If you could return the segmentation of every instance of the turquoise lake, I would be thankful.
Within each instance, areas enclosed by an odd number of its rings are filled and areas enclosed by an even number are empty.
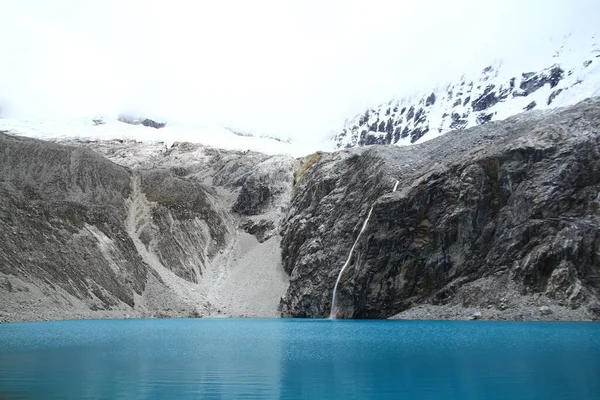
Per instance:
[[[560,323],[453,321],[346,321],[286,319],[149,319],[145,320],[111,320],[0,324],[0,399],[306,399],[600,399],[600,323]]]

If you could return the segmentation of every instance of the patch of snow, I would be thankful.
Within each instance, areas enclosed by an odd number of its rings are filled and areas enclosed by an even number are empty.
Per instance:
[[[63,141],[76,139],[93,141],[106,140],[133,140],[146,143],[163,143],[168,149],[176,142],[184,142],[199,143],[211,147],[235,150],[248,150],[271,154],[287,154],[297,157],[301,157],[319,150],[334,150],[333,141],[319,142],[287,142],[266,137],[240,136],[223,127],[175,124],[168,124],[160,129],[124,123],[107,117],[91,117],[63,120],[35,119],[22,120],[9,118],[0,118],[0,131],[5,131],[11,134],[53,141]],[[102,119],[103,124],[95,124],[93,120]]]

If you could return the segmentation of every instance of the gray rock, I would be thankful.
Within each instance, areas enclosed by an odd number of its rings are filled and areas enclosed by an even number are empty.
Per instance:
[[[157,122],[148,118],[145,118],[145,119],[141,121],[141,123],[143,126],[150,127],[157,129],[158,129],[162,128],[166,126],[166,123],[164,122]]]
[[[292,188],[294,160],[289,157],[205,149],[201,146],[177,144],[167,151],[163,147],[118,141],[104,142],[75,142],[68,146],[0,134],[0,299],[0,312],[14,320],[31,320],[73,318],[204,316],[214,312],[204,293],[186,288],[186,283],[201,286],[206,269],[215,263],[227,263],[228,258],[219,258],[225,250],[231,251],[238,233],[244,233],[238,226],[240,217],[232,208],[247,181],[262,180],[272,189],[256,206],[266,214],[257,213],[254,225],[260,228],[255,234],[263,241],[276,234]],[[89,147],[126,165],[116,165]],[[180,281],[173,280],[166,270],[171,270]],[[278,298],[274,298],[272,306],[275,313]],[[288,165],[282,177],[280,165]]]
[[[538,309],[540,313],[540,314],[546,316],[551,314],[554,312],[549,308],[551,307],[546,306],[542,306]]]
[[[547,102],[548,105],[551,105],[555,98],[559,95],[565,90],[561,88],[561,89],[554,90],[549,96]]]
[[[593,319],[600,319],[600,302],[596,301],[591,301],[586,308],[586,311],[591,315]]]
[[[276,228],[273,221],[265,219],[256,220],[249,218],[243,220],[240,225],[240,228],[252,235],[255,236],[260,243],[264,242],[277,233]]]
[[[0,184],[0,274],[26,279],[39,288],[60,292],[85,302],[91,308],[110,308],[122,303],[133,306],[135,296],[144,290],[147,271],[123,225],[126,214],[124,202],[131,192],[130,176],[127,170],[84,148],[71,148],[50,143],[0,134],[0,169],[2,173]],[[28,285],[16,281],[8,284],[8,289],[18,287],[26,289]],[[12,232],[21,232],[15,237]]]
[[[595,99],[552,113],[530,113],[460,132],[453,132],[415,147],[375,147],[347,150],[325,155],[306,173],[306,179],[296,188],[283,230],[282,250],[284,266],[293,279],[281,304],[283,316],[321,317],[329,314],[333,286],[371,206],[372,214],[341,280],[338,296],[338,316],[350,318],[383,318],[396,314],[416,304],[428,303],[443,305],[462,299],[483,307],[507,292],[507,281],[516,303],[522,295],[537,293],[567,299],[575,310],[599,296],[599,268],[595,245],[599,232],[600,216],[594,200],[600,188],[600,151],[598,143],[600,128],[600,103]],[[468,283],[483,280],[491,282],[488,289],[471,295]],[[396,178],[400,181],[399,191],[391,193]],[[559,272],[563,267],[577,272],[565,275]]]
[[[564,70],[557,65],[551,67],[544,70],[539,73],[533,73],[523,74],[523,79],[520,85],[521,92],[514,92],[513,96],[527,96],[543,87],[544,85],[549,84],[550,88],[554,88],[564,77]]]

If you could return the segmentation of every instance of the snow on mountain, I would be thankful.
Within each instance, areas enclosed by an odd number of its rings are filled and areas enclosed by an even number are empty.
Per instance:
[[[600,48],[596,34],[588,32],[584,35],[570,35],[564,38],[558,48],[526,65],[519,65],[520,59],[495,63],[486,67],[478,74],[462,77],[456,81],[410,97],[396,99],[372,108],[346,121],[342,130],[333,137],[337,147],[350,147],[374,144],[393,144],[404,145],[426,141],[452,130],[460,130],[511,116],[529,110],[541,110],[574,104],[589,97],[600,95]]]
[[[571,35],[562,39],[558,44],[540,44],[534,55],[526,55],[493,63],[476,74],[465,75],[453,82],[406,97],[398,97],[347,120],[340,132],[329,141],[324,142],[289,140],[256,134],[251,135],[238,130],[225,128],[216,124],[194,125],[167,121],[166,126],[144,126],[143,119],[125,124],[122,117],[94,117],[63,119],[28,119],[0,118],[0,131],[49,140],[133,140],[147,142],[163,142],[168,148],[175,142],[191,142],[224,149],[260,151],[269,154],[289,154],[293,156],[304,156],[318,150],[329,151],[335,148],[360,146],[374,144],[393,144],[404,145],[426,141],[452,130],[460,130],[511,116],[529,110],[541,110],[574,104],[586,98],[600,95],[600,47],[597,34],[589,32],[583,34]]]
[[[188,125],[168,122],[162,129],[155,129],[142,124],[126,123],[114,118],[100,117],[61,119],[52,120],[46,119],[24,119],[0,118],[0,130],[12,134],[48,140],[59,141],[76,139],[83,140],[132,140],[149,143],[164,143],[167,148],[171,147],[174,142],[184,142],[199,143],[211,147],[235,150],[248,150],[261,152],[267,154],[288,154],[299,157],[313,152],[317,150],[333,149],[333,142],[315,143],[309,142],[305,143],[293,142],[266,136],[244,135],[217,125]]]

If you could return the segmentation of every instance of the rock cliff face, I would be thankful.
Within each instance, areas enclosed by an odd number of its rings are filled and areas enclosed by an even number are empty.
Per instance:
[[[453,318],[600,319],[600,99],[592,99],[569,108],[525,114],[447,135],[413,147],[373,146],[312,155],[296,160],[290,157],[220,150],[182,142],[171,147],[121,141],[52,143],[0,134],[0,320],[14,320],[139,316],[263,316],[326,317],[330,312],[335,280],[356,244],[338,288],[336,316],[343,318]],[[364,233],[356,238],[372,208]]]
[[[335,280],[371,207],[373,211],[340,283],[337,316],[348,318],[386,318],[420,304],[448,305],[481,308],[508,302],[538,301],[540,296],[572,309],[584,308],[597,317],[600,282],[600,102],[593,100],[553,113],[527,114],[461,132],[452,132],[433,141],[414,147],[371,147],[322,155],[297,186],[283,232],[284,267],[291,276],[291,284],[282,302],[283,316],[322,317],[329,314]],[[399,180],[399,191],[392,193],[395,180]]]

